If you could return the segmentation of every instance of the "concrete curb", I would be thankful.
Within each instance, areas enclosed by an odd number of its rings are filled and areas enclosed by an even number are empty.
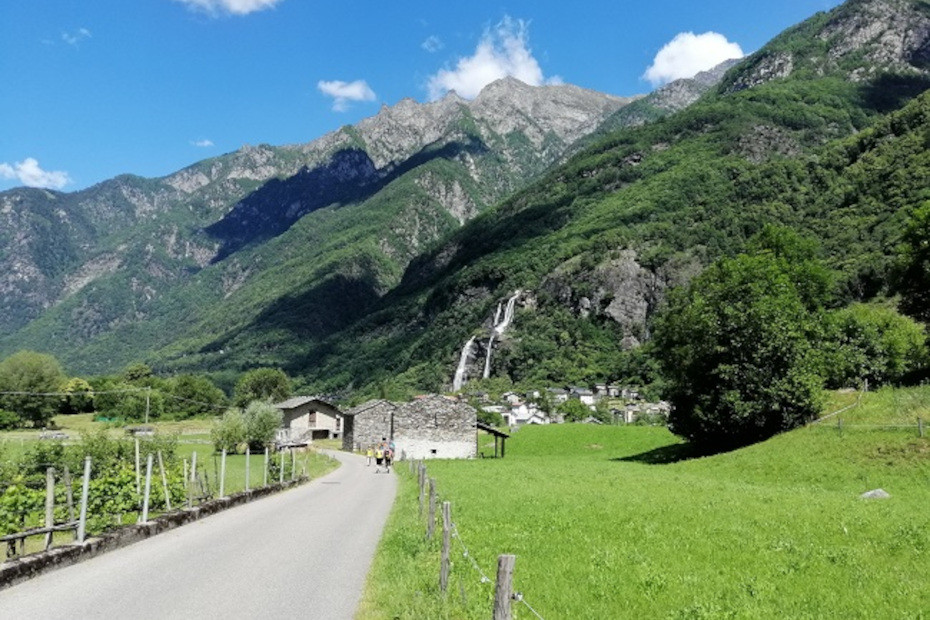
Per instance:
[[[95,538],[89,538],[83,543],[75,543],[0,563],[0,590],[28,580],[49,571],[81,562],[102,554],[137,542],[228,509],[280,492],[307,482],[309,478],[302,477],[294,481],[273,484],[262,488],[236,493],[227,497],[215,499],[193,508],[164,514],[146,523],[124,526]]]

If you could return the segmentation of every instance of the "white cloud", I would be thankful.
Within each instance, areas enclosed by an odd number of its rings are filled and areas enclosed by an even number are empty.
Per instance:
[[[444,47],[444,43],[442,41],[439,37],[435,35],[430,35],[421,45],[422,49],[426,50],[427,52],[434,53],[440,50]]]
[[[334,98],[332,109],[339,112],[344,111],[349,107],[350,102],[365,101],[374,101],[376,98],[376,94],[369,86],[365,80],[358,80],[351,82],[346,82],[337,80],[333,81],[326,81],[320,80],[317,85],[318,89],[324,94]]]
[[[472,56],[459,58],[453,69],[442,69],[428,79],[427,87],[430,100],[436,100],[451,89],[464,98],[474,98],[485,85],[509,75],[531,85],[540,85],[546,83],[561,83],[561,79],[557,77],[545,78],[539,65],[528,46],[528,24],[522,20],[514,20],[506,16],[498,25],[485,31]]]
[[[213,147],[214,143],[208,139],[203,139],[201,140],[192,141],[189,143],[193,146],[201,148],[206,148]]]
[[[186,5],[191,9],[201,11],[213,15],[221,13],[225,13],[237,15],[243,15],[271,8],[280,3],[283,0],[174,0]]]
[[[73,46],[77,46],[83,40],[91,38],[92,36],[91,32],[86,28],[80,28],[73,32],[62,32],[61,39],[66,43]]]
[[[728,41],[724,35],[714,32],[708,32],[697,35],[692,32],[684,32],[678,34],[668,43],[661,48],[642,77],[657,86],[678,79],[692,77],[701,71],[710,69],[724,61],[743,57],[744,53],[738,44]]]
[[[12,165],[0,161],[0,177],[8,179],[16,179],[25,186],[60,189],[71,182],[71,177],[64,171],[46,171],[41,169],[37,160],[30,157]]]

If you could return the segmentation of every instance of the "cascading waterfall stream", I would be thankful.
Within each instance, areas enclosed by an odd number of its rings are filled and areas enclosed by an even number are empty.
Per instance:
[[[495,312],[487,349],[482,377],[486,379],[490,377],[491,364],[493,352],[493,345],[496,339],[503,335],[512,322],[515,311],[515,305],[522,291],[518,290],[505,302],[499,302]],[[461,352],[459,362],[453,380],[453,391],[459,391],[466,382],[466,373],[469,360],[473,355],[476,336],[472,336],[465,344]]]
[[[472,353],[472,351],[476,337],[472,336],[466,343],[463,348],[460,357],[459,363],[454,376],[453,385],[453,391],[459,391],[464,383],[465,373],[468,360]]]

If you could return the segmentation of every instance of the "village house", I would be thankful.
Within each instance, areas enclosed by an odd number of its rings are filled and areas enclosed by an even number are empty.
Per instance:
[[[404,459],[455,458],[474,458],[477,453],[477,410],[463,402],[438,395],[425,395],[407,403],[396,403],[385,400],[373,400],[345,412],[345,426],[343,440],[343,450],[363,449],[381,442],[382,438],[394,441],[396,458]]]
[[[298,396],[273,405],[283,413],[282,428],[277,437],[278,443],[308,442],[315,439],[339,438],[343,431],[343,415],[341,411],[331,404],[316,397],[306,396]]]

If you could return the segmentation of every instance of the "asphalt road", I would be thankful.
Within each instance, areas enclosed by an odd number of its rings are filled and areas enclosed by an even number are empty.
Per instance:
[[[0,592],[0,619],[183,618],[303,618],[333,620],[353,618],[379,538],[396,493],[396,477],[366,467],[364,457],[334,452],[343,465],[334,472],[309,484],[220,513],[93,559],[49,573]]]

